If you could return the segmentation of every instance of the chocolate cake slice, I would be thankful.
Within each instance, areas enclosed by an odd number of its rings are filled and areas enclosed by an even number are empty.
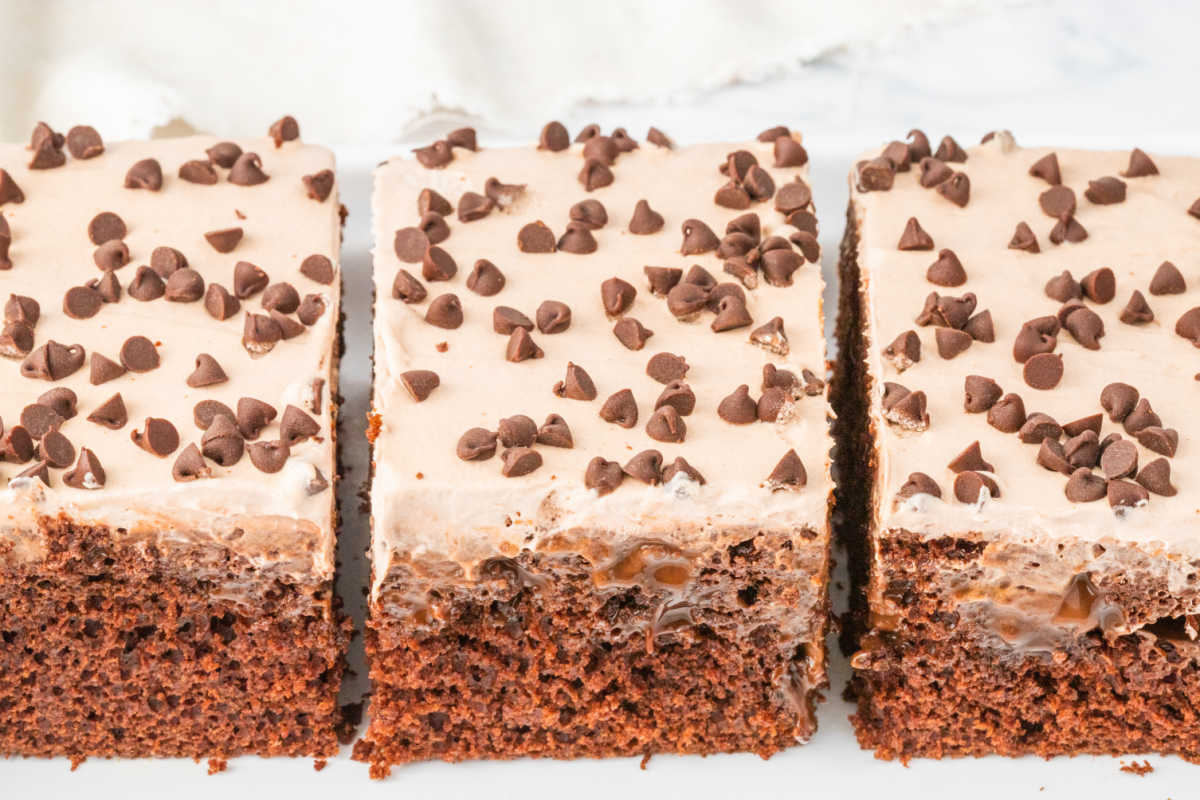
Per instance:
[[[606,756],[751,750],[764,756],[807,739],[814,730],[813,705],[824,685],[830,481],[816,224],[801,140],[783,128],[765,132],[756,142],[676,148],[656,129],[643,142],[589,125],[572,144],[563,125],[551,123],[535,148],[481,149],[467,129],[377,169],[374,200],[376,306],[373,435],[373,569],[366,643],[373,687],[369,730],[355,752],[379,776],[393,764],[423,759]]]
[[[1190,480],[1200,466],[1194,413],[1199,342],[1200,160],[1127,152],[1018,147],[1005,131],[966,151],[947,136],[935,149],[916,131],[859,162],[851,177],[852,197],[842,254],[841,351],[835,381],[839,474],[838,505],[856,579],[855,624],[849,626],[859,741],[882,757],[1159,752],[1200,759],[1200,542],[1194,534],[1200,491]]]
[[[8,756],[182,756],[220,760],[238,754],[319,756],[336,752],[337,697],[347,630],[334,601],[337,361],[339,342],[339,209],[331,152],[299,141],[298,126],[289,116],[271,128],[271,138],[224,141],[208,136],[113,144],[85,125],[61,134],[39,123],[29,145],[0,145],[0,301],[5,305],[0,340],[0,479],[4,521],[0,529],[0,754]]]

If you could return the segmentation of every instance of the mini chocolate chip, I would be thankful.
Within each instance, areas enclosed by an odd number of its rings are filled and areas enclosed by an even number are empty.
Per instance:
[[[900,238],[897,246],[900,251],[917,251],[932,250],[934,246],[933,239],[921,226],[916,217],[910,217]]]
[[[572,318],[571,309],[565,304],[559,301],[547,300],[540,304],[535,314],[538,329],[541,333],[550,335],[564,332],[569,328]]]
[[[644,271],[652,293],[659,296],[667,296],[672,288],[680,282],[683,274],[682,269],[650,266],[645,266]]]
[[[944,359],[951,359],[965,351],[973,341],[971,336],[967,332],[945,327],[937,327],[935,331],[935,339],[939,354]]]
[[[663,459],[662,455],[658,450],[648,449],[638,453],[622,468],[624,473],[632,477],[652,486],[660,484],[662,480],[662,473]]]
[[[920,339],[914,331],[910,330],[898,335],[883,351],[883,355],[893,366],[899,372],[903,372],[914,364],[920,361],[921,351]]]
[[[630,389],[622,389],[608,397],[599,411],[599,416],[606,421],[613,423],[627,429],[633,428],[636,424],[638,417],[637,404]]]
[[[1136,481],[1149,491],[1162,496],[1174,496],[1178,491],[1171,482],[1170,475],[1170,462],[1165,458],[1158,458],[1143,466],[1136,476]]]
[[[1149,291],[1151,295],[1162,295],[1181,294],[1186,291],[1186,282],[1180,270],[1170,261],[1165,261],[1160,264],[1150,282]]]
[[[477,151],[477,147],[476,132],[474,128],[468,127],[463,127],[450,132],[446,138],[446,142],[452,147],[464,148],[473,151]]]
[[[124,181],[124,187],[132,189],[143,189],[154,191],[161,189],[163,182],[163,177],[161,166],[157,160],[149,158],[135,163],[127,172]]]
[[[589,229],[601,229],[608,223],[608,216],[605,208],[600,201],[593,199],[586,199],[573,205],[568,212],[570,221],[579,223]]]
[[[963,329],[977,305],[977,297],[972,293],[967,293],[957,298],[949,296],[940,296],[935,292],[931,292],[926,298],[924,307],[916,319],[917,324],[922,326],[937,325],[959,329]]]
[[[742,184],[732,179],[716,191],[713,201],[716,205],[726,208],[735,209],[747,209],[751,203],[751,197]]]
[[[638,235],[646,235],[659,232],[664,226],[665,222],[663,216],[651,208],[645,199],[639,199],[636,204],[629,225],[629,232]]]
[[[1061,355],[1050,353],[1040,353],[1030,357],[1025,363],[1022,374],[1025,381],[1030,387],[1041,390],[1053,389],[1061,380],[1063,373],[1063,363]]]
[[[1088,273],[1080,282],[1083,295],[1088,299],[1101,304],[1109,303],[1115,296],[1116,290],[1115,275],[1110,268],[1104,267]]]
[[[930,476],[921,472],[914,472],[909,475],[906,481],[897,492],[897,499],[907,499],[917,495],[929,495],[940,499],[942,495],[940,487]]]
[[[434,326],[445,329],[456,329],[462,325],[464,318],[462,306],[457,296],[451,293],[446,293],[435,298],[430,302],[425,315],[425,321]]]
[[[657,127],[652,126],[647,130],[646,140],[650,143],[658,147],[666,149],[673,149],[674,144],[670,138]]]
[[[1063,446],[1063,453],[1072,468],[1083,467],[1091,468],[1097,465],[1100,454],[1099,438],[1096,432],[1091,430],[1085,430],[1067,440]],[[1045,439],[1043,443],[1051,440]]]
[[[98,156],[104,152],[103,142],[97,131],[92,126],[74,126],[68,132],[65,139],[66,146],[73,158],[84,160]]]
[[[400,269],[396,274],[392,287],[392,297],[401,300],[406,303],[418,303],[424,300],[427,295],[426,289],[421,282],[404,269]]]
[[[1063,446],[1057,439],[1045,438],[1040,443],[1036,461],[1039,465],[1048,470],[1058,472],[1070,476],[1075,469],[1067,459]]]
[[[74,418],[77,413],[77,395],[71,389],[64,387],[55,387],[41,394],[37,399],[37,404],[50,408],[64,420]]]
[[[135,430],[131,432],[131,439],[135,444],[153,455],[164,457],[171,454],[179,447],[179,436],[177,430],[171,422],[161,418],[147,417],[141,430]]]
[[[205,430],[201,440],[201,454],[221,466],[230,467],[239,462],[245,452],[245,440],[232,418],[225,414],[217,414],[211,421]]]
[[[749,396],[749,386],[743,383],[734,392],[722,399],[718,405],[717,413],[720,418],[729,423],[738,425],[751,423],[758,419],[757,402]]]
[[[282,282],[269,285],[264,291],[261,301],[263,308],[270,310],[273,309],[285,314],[291,314],[299,308],[300,298],[296,289],[290,283]]]
[[[623,317],[614,325],[613,332],[617,339],[627,348],[631,350],[641,350],[644,346],[646,341],[653,335],[653,331],[648,330],[638,321],[631,317]]]
[[[185,268],[174,271],[166,281],[165,296],[168,301],[177,302],[196,302],[204,295],[205,287],[204,281],[199,272],[190,268]]]
[[[319,423],[298,407],[290,404],[286,406],[280,422],[280,438],[288,447],[292,447],[311,438],[318,436],[321,429]]]
[[[789,449],[776,465],[768,477],[766,482],[772,491],[789,490],[797,490],[804,487],[807,481],[807,475],[803,463],[794,449]]]
[[[541,220],[524,225],[518,233],[517,238],[518,247],[522,252],[531,253],[550,253],[555,251],[555,237],[553,233]]]
[[[1039,253],[1040,249],[1035,235],[1027,223],[1022,221],[1017,223],[1014,233],[1008,245],[1008,248],[1033,253]]]
[[[680,252],[684,255],[700,254],[716,250],[720,246],[720,241],[712,230],[702,221],[695,219],[688,219],[682,223],[681,228],[683,237]]]
[[[55,381],[68,377],[82,367],[85,357],[85,349],[80,345],[63,345],[53,340],[49,340],[31,352],[22,362],[20,368],[21,374],[28,378]]]
[[[90,280],[86,285],[97,292],[104,303],[114,303],[119,301],[121,296],[121,284],[113,271],[107,271],[99,278]]]
[[[400,374],[400,380],[412,398],[417,402],[423,402],[440,384],[440,378],[435,372],[428,370],[410,370]]]
[[[990,410],[1000,399],[1003,393],[1001,387],[992,379],[977,375],[967,375],[964,381],[964,409],[970,413],[979,413]]]
[[[518,310],[505,306],[496,306],[493,312],[493,330],[498,334],[508,335],[518,328],[523,328],[527,331],[532,331],[534,324],[530,319]]]
[[[484,194],[495,207],[506,210],[513,206],[522,197],[527,187],[523,184],[505,184],[494,177],[490,177],[485,181]]]
[[[262,170],[262,163],[260,157],[254,152],[245,152],[238,156],[232,167],[228,176],[229,182],[240,186],[254,186],[265,182],[270,178]]]
[[[200,353],[195,360],[195,369],[186,380],[188,387],[199,388],[225,383],[229,378],[214,357],[206,353]],[[93,370],[95,355],[93,354]]]
[[[953,251],[948,249],[941,249],[938,258],[927,268],[926,279],[930,282],[940,286],[953,287],[959,286],[965,283],[967,279],[967,274],[961,262]]]
[[[973,340],[988,343],[995,342],[995,335],[993,323],[990,311],[985,309],[969,318],[965,324],[963,329]]]
[[[1200,220],[1200,197],[1188,208],[1188,214]],[[4,171],[0,169],[0,205],[4,202],[5,193],[3,188],[4,184],[3,179],[5,175]]]
[[[517,327],[512,332],[506,346],[506,360],[515,363],[530,359],[540,358],[544,356],[544,352],[534,341],[525,328]]]
[[[1132,178],[1150,176],[1159,174],[1157,167],[1147,154],[1140,149],[1135,147],[1131,152],[1127,169],[1121,173],[1123,177]]]
[[[518,447],[506,450],[502,454],[502,474],[506,477],[519,477],[531,473],[542,466],[543,462],[542,456],[534,450],[527,447]]]
[[[948,178],[936,186],[936,191],[951,202],[960,207],[964,207],[969,203],[970,189],[970,181],[968,176],[961,172],[955,172]]]
[[[1091,202],[1098,205],[1105,205],[1123,202],[1126,197],[1126,184],[1118,178],[1108,176],[1089,181],[1089,187],[1084,193],[1086,198]]]
[[[994,472],[994,467],[982,457],[979,441],[974,441],[946,465],[950,470],[956,473],[967,471],[975,471]]]
[[[307,326],[311,326],[315,324],[325,312],[326,308],[325,302],[322,296],[318,294],[308,294],[303,299],[296,313],[298,318],[303,325]]]
[[[593,382],[586,370],[572,362],[567,363],[565,380],[556,382],[552,389],[553,393],[557,396],[572,399],[588,401],[594,400],[597,396],[597,391]]]
[[[26,355],[32,350],[34,342],[34,335],[32,327],[22,322],[6,322],[0,334],[0,355],[11,358],[20,358]]]
[[[155,248],[152,252],[150,260],[150,268],[164,280],[170,277],[175,271],[188,267],[188,260],[181,251],[171,247],[161,246]]]
[[[943,162],[965,162],[967,159],[967,154],[961,147],[952,137],[947,135],[940,142],[937,150],[933,156]]]
[[[588,192],[613,184],[614,176],[611,170],[602,160],[595,158],[588,158],[578,175],[578,179]]]
[[[123,240],[127,233],[127,228],[121,217],[112,212],[105,211],[98,214],[90,221],[87,229],[89,238],[94,245],[102,245],[110,241]]]
[[[28,431],[22,426],[16,425],[4,432],[2,442],[0,442],[0,456],[4,461],[12,463],[24,463],[33,458],[35,451],[35,443]]]
[[[332,170],[324,169],[315,173],[302,176],[302,183],[305,188],[307,197],[318,202],[324,202],[332,193],[335,181],[335,176]]]
[[[222,320],[229,319],[240,310],[240,301],[229,293],[222,285],[215,283],[210,283],[207,288],[204,300],[205,309],[213,319]]]
[[[981,502],[986,499],[1000,496],[999,488],[993,479],[988,476],[976,471],[965,471],[957,474],[954,480],[953,487],[955,498],[963,503],[972,504]]]
[[[1039,204],[1042,210],[1046,215],[1059,220],[1068,219],[1074,216],[1076,209],[1076,200],[1074,191],[1067,186],[1056,185],[1039,194]]]
[[[295,118],[289,115],[281,118],[272,124],[269,129],[268,134],[272,138],[277,149],[281,147],[284,142],[296,140],[299,138],[300,134],[299,126]]]
[[[233,166],[242,153],[240,146],[235,143],[226,141],[227,142],[221,142],[205,150],[206,154],[212,162],[223,168],[228,169]]]
[[[1165,429],[1156,425],[1151,425],[1142,428],[1136,432],[1137,441],[1143,446],[1155,453],[1174,458],[1178,445],[1178,432],[1173,429]]]
[[[771,387],[764,390],[756,405],[756,415],[759,421],[766,422],[776,422],[791,403],[792,397],[790,392],[778,387]]]
[[[418,227],[407,227],[396,230],[393,242],[393,249],[399,259],[404,262],[411,263],[417,263],[421,262],[430,243],[426,233]]]
[[[153,342],[144,336],[137,335],[127,338],[121,347],[119,356],[122,366],[131,371],[141,373],[150,371],[158,367],[160,363],[159,355]]]
[[[611,137],[596,135],[586,140],[582,151],[582,157],[587,161],[596,161],[607,166],[613,165],[621,152],[617,144]]]
[[[568,449],[573,448],[573,438],[569,427],[564,419],[560,415],[552,413],[548,415],[542,425],[537,431],[536,442],[541,445]]]
[[[278,472],[282,469],[290,455],[290,451],[287,444],[281,441],[264,441],[262,442],[254,442],[246,446],[246,450],[252,464],[262,472],[270,474]]]
[[[1136,325],[1145,324],[1154,320],[1154,315],[1145,298],[1140,291],[1134,290],[1128,302],[1119,315],[1120,321],[1127,324]]]
[[[117,240],[110,240],[99,246],[93,253],[93,260],[97,267],[105,271],[117,270],[129,263],[130,257],[128,246],[123,241]]]
[[[1188,340],[1195,346],[1200,347],[1200,307],[1194,307],[1183,313],[1177,321],[1174,329],[1176,334]]]
[[[56,411],[48,406],[40,404],[29,404],[20,413],[20,424],[27,430],[34,439],[41,439],[50,431],[57,430],[64,420]]]
[[[932,157],[926,156],[918,161],[921,174],[919,181],[921,186],[927,188],[937,187],[948,179],[954,174],[953,170],[940,160]]]
[[[44,461],[37,461],[32,465],[19,473],[13,477],[14,480],[23,478],[31,480],[35,478],[41,481],[45,486],[50,486],[50,475],[48,469],[48,464]]]
[[[1062,303],[1082,298],[1082,290],[1080,285],[1066,269],[1045,283],[1044,291],[1047,296]]]
[[[647,435],[657,441],[675,443],[684,441],[686,434],[686,424],[682,416],[674,406],[667,404],[656,408],[648,422],[646,428]]]
[[[752,331],[749,338],[750,342],[778,355],[787,355],[790,349],[782,317],[777,316]],[[919,341],[918,346],[917,360],[919,360]]]
[[[797,141],[789,135],[785,135],[774,138],[773,145],[774,167],[795,167],[802,166],[808,162],[808,155],[804,147]]]
[[[104,301],[96,290],[87,286],[77,286],[68,289],[63,298],[62,307],[64,314],[74,319],[80,320],[92,318],[100,309]]]
[[[1087,349],[1096,350],[1100,348],[1099,340],[1105,333],[1103,321],[1096,313],[1089,308],[1080,306],[1069,311],[1064,317],[1063,326],[1076,340],[1080,344]]]
[[[502,419],[498,426],[498,435],[500,443],[506,447],[528,447],[533,445],[536,440],[537,428],[536,423],[529,417],[525,415],[514,415],[514,416]]]
[[[313,254],[306,257],[302,262],[299,269],[302,275],[318,283],[326,285],[332,284],[334,277],[334,272],[332,262],[328,257],[318,254]]]
[[[248,313],[245,315],[242,341],[243,347],[252,355],[262,355],[270,352],[279,341],[283,339],[283,332],[278,322],[267,315]]]
[[[215,185],[218,181],[218,175],[210,160],[189,160],[181,165],[178,171],[178,177],[187,182],[202,185]]]
[[[1112,443],[1106,447],[1100,458],[1100,468],[1110,480],[1134,475],[1137,471],[1138,459],[1138,453],[1137,446],[1129,440],[1120,440]]]
[[[208,232],[203,235],[207,242],[219,253],[228,253],[232,251],[243,238],[244,232],[242,228],[238,227],[232,227]]]
[[[503,274],[493,263],[485,259],[479,259],[475,263],[471,272],[467,277],[466,284],[468,289],[482,296],[493,296],[498,293],[504,288],[506,280]]]
[[[118,430],[126,424],[128,419],[125,405],[120,393],[116,393],[88,415],[87,420],[113,430]]]
[[[682,282],[673,287],[667,294],[667,302],[668,310],[679,319],[689,319],[708,307],[709,293],[703,286],[686,282]]]
[[[1138,404],[1139,398],[1139,393],[1137,389],[1125,383],[1116,382],[1106,385],[1100,394],[1100,403],[1103,409],[1108,413],[1110,420],[1120,423],[1126,419]]]
[[[87,448],[81,448],[78,459],[73,469],[64,474],[63,479],[64,483],[73,488],[93,490],[102,488],[106,482],[106,474],[99,460],[92,451]],[[66,464],[50,464],[54,466],[69,466],[69,459]],[[74,448],[71,446],[71,455],[74,456]],[[66,451],[64,449],[60,455],[65,455]],[[44,449],[46,443],[42,442]]]
[[[1065,241],[1076,243],[1083,241],[1088,237],[1087,230],[1073,217],[1059,220],[1048,235],[1050,240],[1055,246]]]
[[[871,159],[858,162],[856,166],[857,176],[856,184],[859,190],[864,192],[877,191],[889,191],[893,186],[896,169],[892,160],[884,156],[880,156]]]
[[[1111,480],[1107,483],[1106,491],[1109,504],[1117,513],[1122,513],[1125,509],[1145,504],[1148,499],[1148,494],[1145,488],[1137,484],[1122,480]]]
[[[591,459],[586,468],[584,478],[585,487],[589,489],[595,489],[599,496],[604,496],[614,491],[624,479],[625,473],[617,462],[607,460],[598,456]]]
[[[1040,317],[1022,324],[1013,346],[1013,359],[1019,363],[1025,363],[1036,354],[1052,353],[1056,348],[1059,323],[1055,317]]]
[[[807,208],[812,200],[812,193],[810,187],[798,178],[781,186],[775,196],[775,208],[786,216],[796,211]]]
[[[467,461],[488,460],[495,454],[498,435],[494,432],[477,427],[468,430],[459,439],[456,448],[456,454],[462,460]]]
[[[1028,172],[1031,176],[1040,178],[1052,185],[1057,185],[1061,184],[1061,173],[1056,153],[1050,152],[1033,163]]]
[[[490,198],[475,192],[467,191],[460,196],[457,211],[457,217],[460,222],[469,222],[476,221],[485,217],[492,211],[494,204]]]
[[[429,281],[439,281],[450,280],[457,272],[457,265],[453,258],[442,248],[435,246],[428,246],[421,259],[422,267],[422,276]]]
[[[631,307],[637,294],[636,288],[623,279],[612,277],[602,282],[600,289],[602,304],[607,315],[611,318],[621,315]]]
[[[211,470],[207,465],[202,454],[195,444],[188,444],[180,453],[172,466],[172,478],[178,482],[187,482],[198,479],[207,478],[212,476]]]
[[[571,222],[567,226],[563,235],[557,242],[557,250],[575,254],[588,254],[596,251],[598,245],[588,225],[580,222]]]
[[[646,372],[650,377],[662,384],[667,384],[673,381],[681,380],[685,377],[689,367],[684,357],[664,352],[660,352],[651,357],[647,363]]]
[[[0,169],[0,205],[7,203],[23,203],[25,198],[23,192],[6,170]]]
[[[744,299],[734,294],[728,294],[720,298],[715,317],[710,327],[715,332],[721,332],[746,327],[752,324],[753,320],[746,307]]]
[[[93,350],[91,355],[90,366],[90,384],[99,385],[124,375],[127,371],[126,367]]]

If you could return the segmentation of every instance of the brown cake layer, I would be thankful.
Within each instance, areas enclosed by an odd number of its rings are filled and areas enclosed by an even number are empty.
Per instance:
[[[0,752],[5,755],[66,756],[77,762],[89,756],[175,756],[221,758],[242,754],[320,756],[336,753],[337,697],[349,624],[335,611],[331,581],[298,583],[280,571],[261,568],[222,549],[113,536],[108,529],[79,527],[63,517],[40,522],[50,552],[44,562],[16,559],[10,542],[0,556]]]
[[[820,580],[826,548],[814,532],[750,533],[739,543],[700,554],[687,554],[660,542],[644,542],[601,561],[603,548],[592,547],[592,559],[574,552],[530,552],[486,562],[473,582],[427,569],[393,569],[368,624],[366,643],[374,682],[370,731],[355,749],[355,758],[371,763],[374,777],[387,775],[390,765],[418,760],[537,756],[559,758],[754,751],[764,757],[809,737],[815,728],[814,705],[826,684],[823,641],[828,611]]]
[[[1064,596],[1036,592],[1027,585],[985,594],[974,588],[995,564],[1029,558],[1029,551],[1002,552],[977,536],[929,541],[916,536],[901,536],[881,541],[872,627],[853,660],[858,711],[853,720],[861,743],[884,758],[936,757],[976,755],[1172,753],[1200,761],[1200,649],[1195,622],[1181,612],[1200,592],[1169,593],[1166,566],[1132,548],[1108,554],[1126,568],[1071,578]],[[1043,554],[1051,569],[1080,557],[1069,549],[1061,555]]]

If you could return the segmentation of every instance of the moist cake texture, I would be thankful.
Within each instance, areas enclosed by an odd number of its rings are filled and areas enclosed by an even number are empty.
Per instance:
[[[864,157],[851,176],[852,194],[841,262],[840,354],[832,392],[837,415],[840,531],[851,551],[856,593],[844,642],[854,651],[858,739],[882,757],[1159,752],[1200,759],[1200,650],[1196,615],[1200,609],[1200,540],[1196,535],[1199,460],[1193,415],[1200,339],[1200,160],[1155,154],[1018,147],[1006,131],[964,151],[948,136],[933,153],[923,133]]]
[[[0,343],[0,417],[3,421],[0,544],[0,754],[30,756],[140,756],[327,755],[336,751],[337,694],[346,626],[334,603],[336,381],[339,333],[339,212],[331,152],[300,142],[295,121],[285,117],[264,137],[226,142],[210,136],[112,144],[84,125],[61,134],[40,123],[29,145],[0,145],[0,291],[6,304]]]
[[[607,136],[591,125],[571,143],[563,126],[551,123],[536,148],[480,149],[469,129],[378,168],[374,187],[375,365],[373,412],[373,573],[367,641],[373,687],[370,728],[355,753],[382,776],[391,764],[415,760],[531,756],[573,757],[750,750],[765,755],[808,738],[815,726],[811,708],[825,682],[827,511],[831,491],[816,225],[799,136],[777,128],[748,143],[675,147],[657,130],[638,143],[620,129]]]

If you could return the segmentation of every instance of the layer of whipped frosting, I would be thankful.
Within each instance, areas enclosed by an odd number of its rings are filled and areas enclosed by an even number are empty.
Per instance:
[[[38,516],[62,513],[81,523],[109,526],[129,535],[219,543],[265,564],[290,564],[324,577],[333,574],[333,490],[310,491],[316,470],[332,488],[335,469],[333,429],[339,289],[337,271],[340,230],[336,187],[323,202],[310,198],[301,177],[334,167],[330,151],[293,140],[278,146],[268,137],[235,140],[242,150],[259,154],[267,182],[236,186],[220,166],[213,186],[189,182],[177,176],[182,163],[208,160],[206,150],[222,140],[207,135],[142,142],[106,142],[103,153],[87,160],[67,156],[65,165],[51,169],[28,169],[33,153],[23,145],[0,145],[0,163],[24,193],[24,201],[0,205],[11,232],[11,270],[0,272],[0,303],[12,294],[35,298],[42,312],[35,328],[35,348],[51,341],[84,347],[88,362],[70,376],[53,382],[21,376],[21,359],[0,359],[0,416],[9,430],[20,422],[22,409],[53,387],[67,387],[78,396],[78,414],[59,427],[75,448],[94,451],[107,477],[101,489],[72,488],[63,481],[68,470],[50,469],[50,487],[35,479],[10,480],[29,464],[3,465],[3,532],[23,542],[28,556],[38,552],[26,533]],[[240,312],[220,322],[206,311],[204,302],[139,301],[128,294],[130,281],[159,245],[178,249],[208,285],[216,281],[232,292],[235,263],[246,261],[261,267],[273,283],[290,282],[301,298],[314,293],[322,298],[326,311],[295,338],[278,342],[270,353],[253,358],[241,343],[246,313],[264,314],[261,292],[242,301]],[[200,445],[203,432],[193,420],[193,408],[200,400],[218,400],[234,410],[242,397],[259,399],[276,409],[275,420],[262,430],[259,441],[277,440],[285,407],[295,405],[319,423],[318,434],[293,446],[283,468],[271,474],[254,467],[248,453],[230,468],[206,461],[213,477],[181,482],[172,477],[172,464],[188,444]],[[88,224],[99,212],[114,212],[124,221],[131,262],[115,271],[123,294],[87,319],[74,319],[63,311],[64,292],[103,275],[94,262]],[[118,362],[123,341],[140,334],[155,343],[161,365],[147,372],[130,372],[95,386],[88,380],[93,352]],[[179,433],[179,448],[160,458],[130,440],[148,417],[167,419]],[[160,191],[124,188],[126,172],[142,159],[157,159],[164,177]],[[212,355],[229,378],[223,383],[194,389],[186,382],[200,353]],[[119,391],[129,420],[115,431],[88,420],[88,416]],[[335,276],[329,285],[301,275],[300,262],[315,253],[331,260]],[[204,237],[208,232],[236,227],[245,233],[231,252],[219,253]],[[314,380],[323,384],[315,412]]]
[[[860,237],[858,258],[869,306],[863,323],[874,386],[870,412],[877,431],[877,526],[884,531],[901,528],[934,537],[959,532],[999,532],[1030,541],[1127,539],[1184,556],[1200,553],[1193,527],[1200,511],[1200,449],[1194,419],[1200,351],[1173,330],[1181,314],[1200,304],[1200,221],[1187,212],[1200,193],[1200,160],[1150,153],[1159,174],[1124,178],[1131,153],[1017,147],[1009,135],[1002,134],[966,151],[967,159],[947,166],[970,177],[970,201],[962,208],[919,182],[920,168],[898,173],[890,191],[862,191],[851,175],[852,206]],[[1043,412],[1061,424],[1101,412],[1100,391],[1114,381],[1132,385],[1149,401],[1165,427],[1178,430],[1178,450],[1169,461],[1175,497],[1151,493],[1146,504],[1116,513],[1107,501],[1071,502],[1063,491],[1068,477],[1036,464],[1038,447],[988,425],[987,414],[964,411],[964,381],[967,375],[984,375],[1023,399],[1026,413]],[[1057,312],[1062,304],[1045,293],[1046,282],[1066,269],[1077,279],[1106,266],[1116,275],[1116,297],[1107,303],[1082,300],[1104,323],[1099,350],[1086,349],[1065,329],[1058,333],[1055,353],[1062,355],[1064,374],[1056,387],[1047,391],[1027,385],[1012,349],[1022,322]],[[939,357],[934,327],[920,327],[914,322],[931,290],[956,297],[971,291],[994,320],[995,342],[976,342],[951,360]],[[1088,233],[1084,241],[1052,244],[1049,234],[1057,222],[1038,203],[1051,184],[1029,173],[1032,164],[1056,152],[1063,185],[1075,191],[1075,219]],[[955,500],[950,460],[977,440],[1001,495],[972,505]],[[912,432],[884,421],[881,402],[885,380],[926,392],[929,429]],[[927,281],[925,272],[944,247],[954,251],[968,275],[964,284],[950,289]],[[905,330],[915,330],[921,341],[921,360],[902,372],[881,352]],[[1177,265],[1188,285],[1182,294],[1150,294],[1149,282],[1164,260]],[[1090,181],[1106,176],[1119,177],[1126,185],[1125,201],[1100,205],[1085,196]],[[893,500],[912,472],[925,472],[941,486],[942,499],[921,493],[899,504]],[[933,250],[901,252],[897,245],[911,216],[933,238]],[[1154,314],[1153,321],[1133,326],[1119,319],[1134,290],[1142,292]],[[1020,221],[1032,228],[1041,251],[1034,253],[1008,247]],[[1104,413],[1099,439],[1115,432],[1135,441]],[[1138,444],[1140,466],[1160,457]]]
[[[376,580],[383,579],[390,558],[446,557],[464,562],[536,544],[551,534],[580,530],[694,541],[713,536],[724,527],[814,528],[823,535],[831,484],[825,395],[802,397],[780,421],[734,425],[717,416],[717,405],[742,383],[758,398],[765,364],[824,377],[825,352],[820,304],[823,283],[818,264],[806,263],[795,273],[793,285],[744,289],[753,326],[717,333],[710,329],[713,313],[681,322],[650,289],[642,267],[706,268],[719,282],[734,281],[715,252],[681,255],[682,222],[700,219],[720,238],[731,219],[750,211],[760,215],[763,237],[796,233],[769,199],[738,211],[715,204],[713,195],[729,179],[718,170],[733,150],[749,150],[778,186],[807,177],[807,167],[775,168],[770,141],[669,148],[647,142],[615,159],[613,184],[589,192],[580,184],[581,143],[557,153],[533,148],[453,150],[454,159],[442,169],[428,169],[409,157],[392,160],[377,169],[374,194],[375,350],[374,411],[378,416],[372,497]],[[457,262],[457,274],[447,282],[421,279],[421,265],[401,262],[392,246],[396,230],[418,224],[418,194],[430,187],[457,207],[464,192],[483,193],[490,177],[526,187],[516,202],[469,223],[448,216],[450,235],[440,246]],[[466,462],[456,455],[456,441],[471,427],[495,430],[501,418],[524,413],[540,425],[549,414],[559,414],[571,429],[573,448],[535,446],[545,463],[531,474],[506,478],[501,472],[501,445],[492,459]],[[647,375],[647,360],[662,352],[684,356],[690,367],[684,379],[697,397],[682,443],[652,440],[645,429],[664,386]],[[608,223],[593,232],[598,248],[590,254],[521,252],[516,243],[521,227],[540,220],[561,237],[572,205],[588,198],[602,202]],[[596,455],[624,464],[642,450],[659,449],[667,466],[681,456],[705,477],[704,485],[680,476],[654,487],[630,477],[603,497],[584,483],[585,468]],[[559,334],[530,333],[545,357],[513,363],[504,359],[508,337],[493,331],[493,309],[503,304],[532,318],[544,300],[557,300],[571,307],[571,327]],[[601,282],[617,276],[638,290],[627,315],[654,332],[640,351],[619,343],[601,301]],[[787,450],[794,449],[807,469],[807,485],[798,491],[772,491],[765,481]],[[506,276],[505,289],[490,298],[474,293],[464,283],[477,259],[490,259]],[[606,397],[630,388],[638,406],[638,423],[628,430],[599,417]],[[557,397],[551,388],[564,377],[569,360],[584,368],[596,386],[596,400]],[[432,299],[450,291],[462,302],[464,324],[450,331],[423,320]],[[749,342],[750,331],[777,316],[782,317],[791,349],[782,357]],[[415,402],[398,377],[409,370],[433,370],[441,383],[423,402]],[[393,279],[402,267],[423,281],[429,297],[409,305],[391,295]],[[639,236],[628,231],[635,204],[642,198],[665,219],[661,232]]]

